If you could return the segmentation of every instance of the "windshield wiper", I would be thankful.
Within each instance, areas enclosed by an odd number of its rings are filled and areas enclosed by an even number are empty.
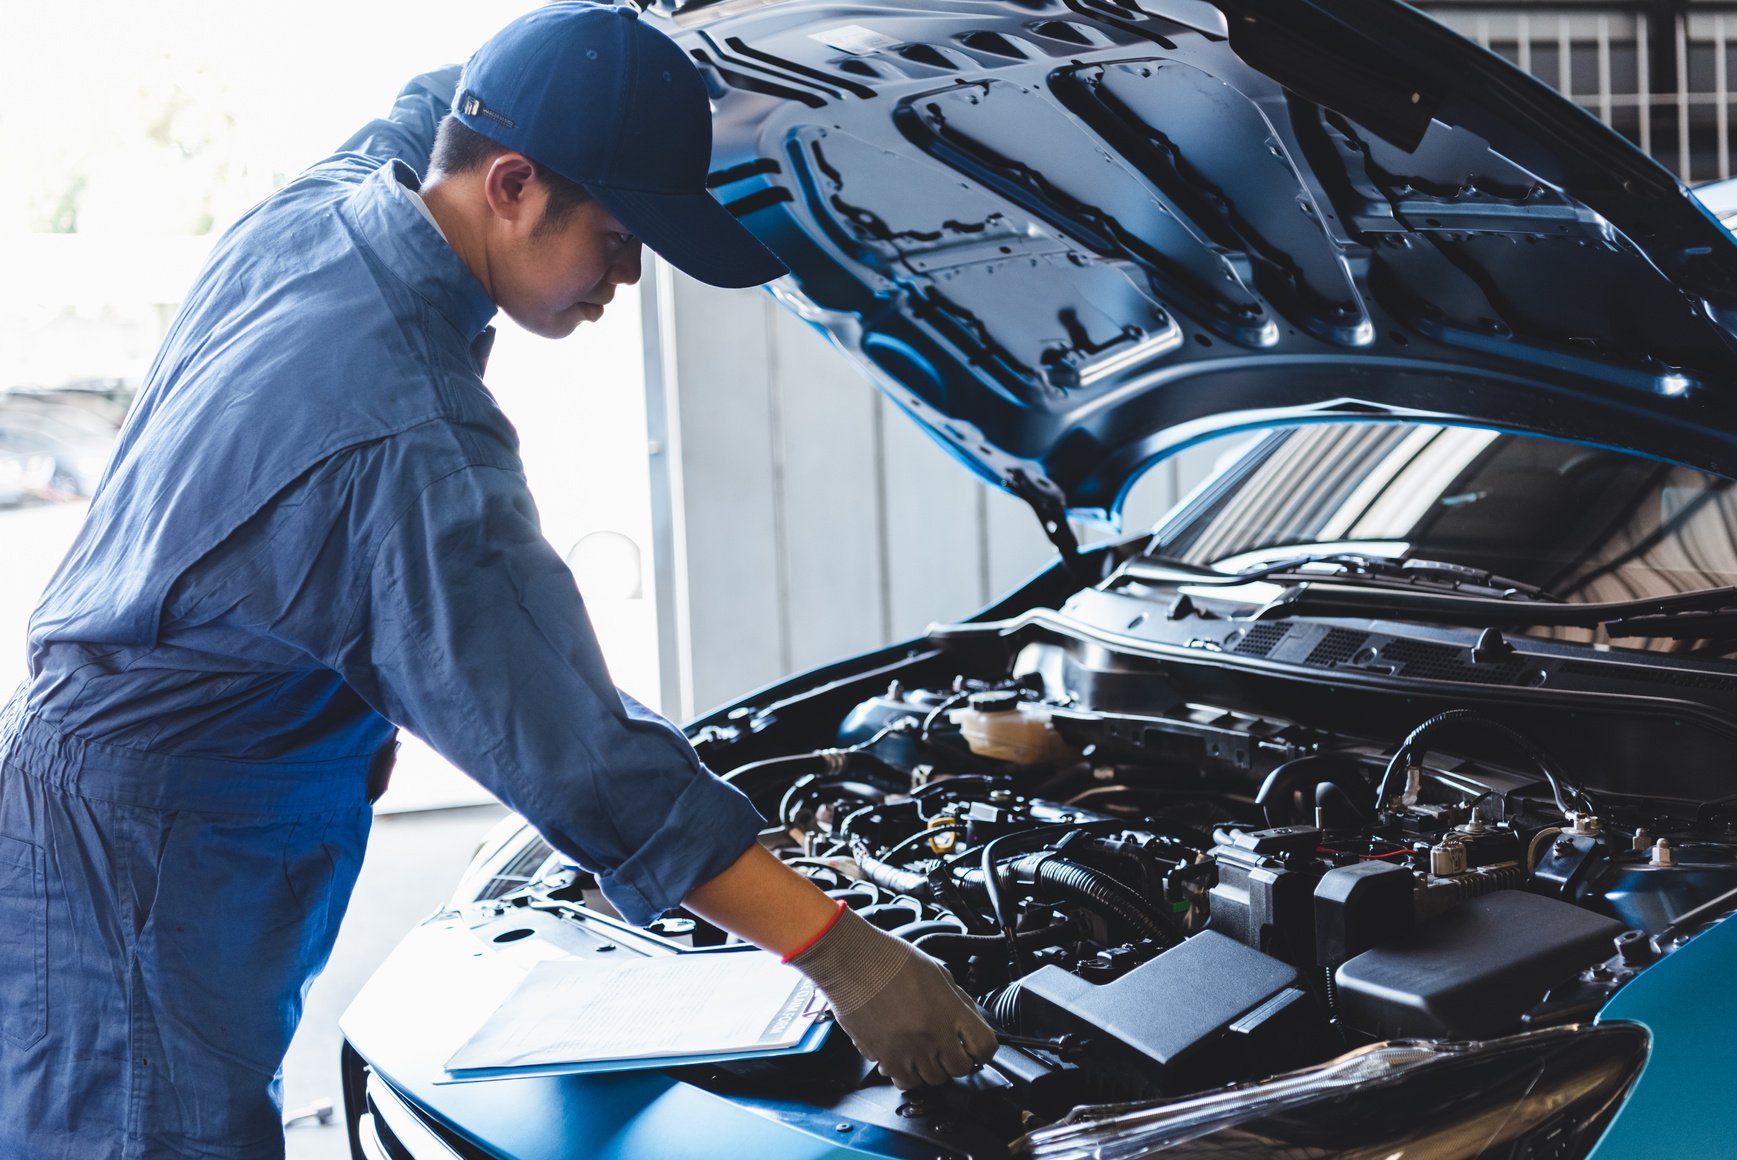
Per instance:
[[[1296,577],[1307,582],[1372,582],[1373,586],[1442,589],[1490,599],[1527,599],[1561,603],[1561,598],[1539,586],[1474,567],[1436,560],[1388,557],[1349,552],[1335,552],[1306,555],[1274,563],[1240,576],[1244,580]],[[1307,565],[1337,565],[1344,571],[1326,574],[1302,571]]]
[[[1186,563],[1145,557],[1128,563],[1122,573],[1133,578],[1199,587],[1234,587],[1256,582],[1287,581],[1286,590],[1247,619],[1269,620],[1303,616],[1340,617],[1388,616],[1470,627],[1603,627],[1610,637],[1709,639],[1737,632],[1737,587],[1715,587],[1668,595],[1602,603],[1568,603],[1542,587],[1477,568],[1441,561],[1387,557],[1353,552],[1328,552],[1295,556],[1240,573],[1228,574]],[[1336,565],[1339,572],[1304,571],[1311,565]]]
[[[1174,561],[1145,558],[1131,562],[1123,573],[1137,578],[1211,587],[1232,587],[1260,581],[1289,580],[1305,583],[1354,584],[1365,588],[1459,594],[1463,596],[1496,600],[1516,599],[1560,603],[1560,598],[1539,586],[1474,567],[1442,561],[1390,557],[1343,551],[1306,554],[1280,560],[1241,573],[1228,574]],[[1309,566],[1337,566],[1338,572],[1305,571]]]
[[[1729,640],[1737,629],[1737,607],[1718,607],[1622,617],[1603,623],[1607,635],[1613,638],[1669,638],[1683,640]],[[1737,606],[1737,591],[1730,602]]]
[[[1611,635],[1703,637],[1709,628],[1737,625],[1737,587],[1722,587],[1627,601],[1569,604],[1527,600],[1519,601],[1425,591],[1406,592],[1385,588],[1302,583],[1291,587],[1252,615],[1251,619],[1265,620],[1304,616],[1388,616],[1473,627],[1533,626],[1606,627]],[[1716,625],[1716,618],[1726,619],[1728,625]]]

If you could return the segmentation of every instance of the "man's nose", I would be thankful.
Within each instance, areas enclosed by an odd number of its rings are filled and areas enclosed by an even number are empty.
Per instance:
[[[621,253],[611,265],[610,280],[619,285],[632,285],[637,283],[641,278],[643,250],[642,244],[635,240],[633,244]]]

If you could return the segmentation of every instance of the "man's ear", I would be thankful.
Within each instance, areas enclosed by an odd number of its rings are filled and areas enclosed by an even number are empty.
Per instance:
[[[534,180],[538,171],[535,163],[523,154],[509,151],[498,155],[489,165],[483,179],[483,192],[491,213],[507,224],[529,224],[537,221],[541,208],[538,200],[542,194],[542,184]]]

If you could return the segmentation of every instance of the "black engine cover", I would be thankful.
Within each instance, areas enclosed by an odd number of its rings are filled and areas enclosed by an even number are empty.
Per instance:
[[[1192,1090],[1239,1076],[1258,1057],[1270,1068],[1289,1056],[1307,1022],[1317,1019],[1315,1006],[1297,986],[1298,972],[1291,966],[1208,929],[1109,983],[1092,984],[1056,966],[1046,966],[1022,980],[1019,1006],[1021,1026],[1048,1034],[1073,1033],[1089,1041],[1096,1062],[1137,1070],[1157,1079],[1166,1090]]]
[[[1626,928],[1623,923],[1567,903],[1515,890],[1506,890],[1470,900],[1391,943],[1354,956],[1336,970],[1342,1015],[1350,1026],[1378,1038],[1420,1037],[1485,1038],[1516,1030],[1522,1014],[1541,999],[1551,986],[1613,953],[1613,939]]]

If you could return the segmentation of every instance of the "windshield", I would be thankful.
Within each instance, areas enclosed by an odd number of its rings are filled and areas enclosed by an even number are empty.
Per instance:
[[[1349,544],[1380,553],[1459,563],[1513,577],[1573,602],[1610,602],[1737,584],[1737,495],[1728,479],[1615,451],[1557,441],[1474,429],[1412,424],[1328,423],[1277,430],[1264,437],[1205,489],[1201,500],[1159,531],[1153,554],[1202,566],[1237,570],[1298,550]],[[1577,640],[1594,639],[1588,629],[1536,629],[1541,634]],[[1685,643],[1660,641],[1648,646],[1665,650]]]

